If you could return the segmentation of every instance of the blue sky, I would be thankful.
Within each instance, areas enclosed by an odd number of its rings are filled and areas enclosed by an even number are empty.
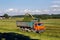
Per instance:
[[[52,1],[53,0],[0,0],[0,9],[4,9],[11,8],[24,9],[28,8],[29,9],[45,9],[49,7]]]
[[[55,8],[55,7],[60,7],[60,0],[0,0],[0,15],[6,13],[8,11],[8,12],[11,12],[9,14],[12,15],[12,13],[15,13],[16,14],[16,13],[20,13],[21,14],[21,12],[19,12],[19,10],[23,10],[23,11],[32,11],[33,10],[35,14],[35,12],[40,12],[42,14],[42,13],[47,13],[49,10],[48,9],[50,9],[51,7],[54,7]],[[53,11],[56,11],[56,9],[53,9]],[[57,4],[59,4],[58,6]],[[18,9],[20,9],[18,10]],[[29,10],[28,10],[29,9]],[[47,9],[47,10],[46,9]],[[60,10],[60,9],[59,9]],[[42,11],[43,10],[43,11]],[[13,12],[12,12],[13,11]],[[14,12],[15,11],[15,12]]]

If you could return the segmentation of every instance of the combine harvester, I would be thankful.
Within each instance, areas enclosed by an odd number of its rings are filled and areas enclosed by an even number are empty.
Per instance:
[[[40,19],[39,18],[35,18],[30,14],[26,13],[24,18],[23,21],[16,21],[17,27],[18,27],[22,30],[29,31],[31,31],[35,32],[40,33],[45,31],[45,25],[44,27],[43,23],[40,23]]]

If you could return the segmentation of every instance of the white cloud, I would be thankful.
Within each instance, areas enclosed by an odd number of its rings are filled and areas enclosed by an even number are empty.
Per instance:
[[[15,9],[6,9],[5,13],[10,12],[11,12]]]
[[[6,10],[5,9],[5,13],[12,14],[12,13],[17,14],[21,14],[22,13],[23,14],[28,13],[32,14],[41,13],[43,11],[41,10],[37,10],[39,9],[34,10],[26,9],[22,10],[18,9],[20,10],[11,8]]]
[[[58,9],[54,9],[51,11],[56,11]]]
[[[41,10],[35,10],[35,12],[41,12]]]
[[[51,10],[46,10],[48,9],[42,11],[46,12],[49,12]]]
[[[50,13],[51,15],[51,12],[60,11],[59,7],[58,9],[55,8],[51,10],[50,9],[46,9],[40,10],[41,9],[37,10],[39,9],[33,10],[29,9],[19,10],[21,9],[17,10],[19,9],[12,9],[14,8],[10,9],[4,10],[6,14],[7,13],[10,15],[19,15],[27,13],[27,12],[31,14],[49,14]]]
[[[50,7],[60,7],[59,5],[53,5]]]
[[[27,11],[28,13],[31,12],[41,12],[41,10],[34,10],[26,9],[24,10],[25,14]]]
[[[49,14],[50,10],[49,9],[45,9],[41,11],[41,14]]]
[[[1,11],[0,11],[1,14],[3,12]]]
[[[15,9],[8,9],[9,11],[13,11]]]
[[[17,9],[9,8],[11,9],[7,9],[5,12],[5,13],[10,12],[18,12],[18,10]]]
[[[60,3],[60,0],[55,0],[57,1],[52,1],[52,3]]]
[[[52,9],[52,11],[60,11],[60,9],[59,9],[55,8],[57,9]]]
[[[32,11],[28,9],[24,9],[26,10],[23,10],[23,12],[27,13]]]

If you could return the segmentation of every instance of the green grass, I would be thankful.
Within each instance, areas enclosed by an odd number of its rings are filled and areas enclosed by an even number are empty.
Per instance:
[[[19,29],[16,25],[16,20],[22,20],[24,18],[16,18],[12,19],[4,19],[0,20],[0,32],[4,33],[5,32],[12,32],[22,34],[30,37],[30,38],[42,40],[60,40],[60,19],[51,19],[45,20],[41,20],[41,22],[43,22],[46,27],[46,29],[44,33],[38,34],[36,33],[23,31],[19,30]]]
[[[46,27],[46,33],[45,31],[46,35],[47,35],[55,37],[60,37],[60,19],[51,19],[47,20],[42,20],[42,23],[43,21]]]

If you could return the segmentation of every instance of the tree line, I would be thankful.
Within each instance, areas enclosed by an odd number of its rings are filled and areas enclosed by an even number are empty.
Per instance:
[[[35,17],[43,19],[60,19],[60,14],[49,14],[51,15],[47,14],[42,14],[40,15],[32,15]]]
[[[31,16],[42,19],[60,19],[60,14],[43,14],[37,15],[39,14],[35,14]],[[7,14],[5,14],[2,16],[6,18],[13,17],[25,17],[25,15],[17,15],[11,16]]]
[[[60,19],[60,14],[42,14],[40,15],[36,14],[31,16],[42,19]],[[24,17],[26,15],[15,15],[17,16],[12,16],[15,17]]]

